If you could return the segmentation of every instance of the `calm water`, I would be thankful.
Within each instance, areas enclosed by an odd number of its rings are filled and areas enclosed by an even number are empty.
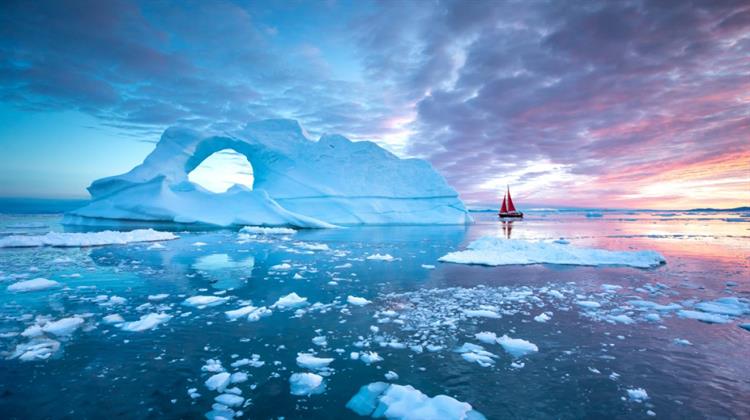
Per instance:
[[[750,215],[719,213],[604,212],[603,217],[586,217],[586,213],[535,213],[522,222],[513,222],[510,237],[521,239],[568,239],[572,246],[655,250],[665,255],[668,264],[655,269],[540,265],[493,267],[440,264],[436,259],[482,235],[508,236],[508,229],[488,214],[477,214],[477,223],[467,227],[377,227],[306,231],[289,236],[243,238],[233,230],[179,232],[180,238],[155,249],[148,244],[86,248],[0,249],[0,410],[4,418],[200,418],[210,411],[216,395],[202,384],[211,374],[201,370],[208,359],[220,360],[225,368],[247,372],[249,380],[236,385],[251,402],[242,409],[244,418],[356,418],[344,405],[362,385],[383,380],[389,370],[400,375],[394,383],[411,385],[428,395],[445,394],[469,403],[488,418],[650,418],[649,411],[658,418],[750,418],[750,333],[737,325],[750,319],[740,316],[725,324],[707,324],[664,311],[658,321],[626,302],[638,299],[682,305],[687,310],[696,302],[731,296],[750,299]],[[26,338],[19,335],[38,315],[56,319],[77,315],[87,322],[67,339],[60,339],[61,348],[47,361],[25,362],[8,358]],[[289,376],[305,370],[294,363],[299,351],[334,358],[324,394],[300,397],[289,394]],[[272,315],[253,322],[227,319],[224,312],[248,304],[268,306],[291,291],[321,305],[307,306],[301,312],[274,310]],[[38,234],[60,229],[60,214],[0,215],[0,234]],[[540,351],[515,361],[498,345],[483,344],[473,337],[482,330],[530,340]],[[174,318],[152,330],[128,332],[103,322],[102,316],[118,313],[129,322],[151,312],[166,312]],[[6,287],[15,281],[43,276],[64,283],[66,288],[21,294],[8,293]],[[487,368],[464,360],[454,349],[465,342],[480,344],[499,357]],[[222,305],[199,309],[181,304],[189,296],[214,294],[232,298]],[[467,318],[462,311],[484,305],[502,310],[502,318]],[[385,360],[371,365],[350,358],[350,352],[375,351]],[[229,368],[231,362],[256,355],[265,363],[258,367]],[[640,402],[629,399],[627,389],[646,389],[649,399]],[[361,307],[346,304],[348,294],[373,301]],[[612,322],[607,315],[628,314],[634,324]],[[602,306],[589,311],[575,302],[592,299]],[[394,261],[367,260],[369,254],[392,254]],[[408,347],[428,344],[444,347],[435,351],[417,351]],[[533,321],[543,311],[552,315],[547,323]],[[148,295],[169,294],[163,301],[149,301]],[[270,267],[286,262],[292,269],[276,271]],[[310,244],[326,244],[328,249],[310,250]],[[111,296],[126,298],[125,303],[112,304]],[[196,388],[201,397],[190,398],[189,388]]]

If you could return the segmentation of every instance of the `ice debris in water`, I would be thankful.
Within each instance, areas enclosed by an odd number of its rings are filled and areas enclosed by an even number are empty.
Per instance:
[[[43,246],[62,247],[81,247],[123,244],[138,242],[145,242],[169,240],[177,239],[179,237],[170,232],[163,232],[150,229],[138,229],[126,232],[116,231],[109,231],[81,233],[68,233],[50,232],[44,235],[12,235],[4,238],[0,238],[0,248],[7,247],[39,247]]]
[[[375,254],[369,255],[365,258],[368,260],[385,261],[392,261],[395,259],[392,255],[388,254],[383,254],[377,253]]]
[[[370,365],[370,364],[379,362],[385,360],[376,352],[364,352],[359,355],[359,360],[363,361],[366,365]]]
[[[230,383],[231,374],[225,372],[221,372],[215,374],[208,378],[205,382],[205,386],[210,390],[215,390],[219,392],[223,392]]]
[[[621,265],[642,268],[654,267],[665,263],[664,257],[655,251],[611,251],[602,249],[580,248],[553,243],[535,242],[520,240],[512,240],[486,236],[478,239],[469,244],[466,250],[453,252],[441,257],[438,261],[465,264],[476,264],[493,266],[519,264],[555,264],[597,266],[602,265]]]
[[[488,367],[494,365],[494,358],[497,358],[497,355],[487,351],[481,346],[470,343],[465,343],[454,351],[458,352],[467,361],[476,363],[483,367]]]
[[[289,380],[290,384],[290,392],[292,395],[307,396],[324,393],[326,387],[322,376],[312,373],[295,373],[291,375]]]
[[[287,310],[296,308],[307,305],[307,298],[300,297],[300,296],[293,292],[280,298],[272,305],[273,308],[277,308],[281,310]]]
[[[380,418],[410,420],[438,419],[443,420],[484,420],[484,416],[467,403],[459,401],[447,395],[438,395],[434,397],[429,397],[418,390],[409,385],[400,385],[381,382],[375,382],[361,387],[358,393],[349,400],[346,407],[361,416],[370,416],[374,418]]]
[[[350,295],[347,298],[347,302],[352,305],[359,306],[363,306],[368,304],[372,302],[364,298]]]
[[[296,360],[297,365],[303,368],[319,371],[320,370],[327,370],[330,363],[335,360],[332,358],[321,358],[317,357],[312,354],[308,353],[298,353]]]
[[[155,328],[159,325],[168,321],[173,317],[165,313],[150,313],[140,317],[139,321],[128,322],[121,324],[120,328],[125,331],[135,332],[139,332]]]
[[[272,311],[264,306],[260,307],[256,307],[251,305],[248,305],[235,310],[226,311],[225,314],[229,320],[235,320],[244,317],[249,321],[258,321],[261,317],[265,317],[271,315]]]
[[[224,303],[229,300],[229,297],[211,296],[198,295],[190,297],[184,300],[183,305],[188,306],[195,307],[199,309],[203,309],[207,307],[211,307],[223,304]]]
[[[291,235],[297,232],[295,229],[278,227],[272,227],[250,226],[246,226],[242,228],[241,227],[240,232],[253,234],[266,235]]]
[[[60,349],[60,342],[46,338],[35,338],[28,342],[17,345],[13,354],[8,358],[12,359],[17,358],[22,361],[33,361],[46,360]]]
[[[627,389],[628,398],[633,401],[640,402],[647,400],[649,397],[645,389],[641,388],[634,388],[632,389]]]
[[[44,332],[53,334],[57,336],[67,336],[72,334],[76,330],[84,323],[84,319],[79,317],[69,317],[67,318],[63,318],[59,320],[47,323],[41,328]]]
[[[36,279],[27,280],[14,283],[8,286],[7,290],[11,292],[30,292],[44,290],[61,286],[59,282],[43,278],[34,278]]]
[[[506,352],[510,354],[514,357],[519,358],[531,353],[538,352],[538,348],[535,344],[523,339],[512,338],[507,336],[508,335],[504,335],[496,340],[502,346]]]

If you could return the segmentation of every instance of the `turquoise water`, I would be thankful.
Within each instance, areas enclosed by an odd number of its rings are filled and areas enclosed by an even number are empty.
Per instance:
[[[393,383],[408,384],[430,396],[444,394],[466,402],[489,418],[656,418],[749,417],[750,409],[749,332],[739,327],[749,315],[736,316],[724,324],[708,324],[667,312],[655,321],[627,302],[637,299],[690,306],[722,297],[750,298],[750,220],[744,214],[698,213],[612,212],[596,218],[582,213],[534,213],[511,226],[510,237],[532,240],[566,238],[572,245],[619,249],[652,249],[664,254],[668,264],[654,269],[541,265],[490,267],[443,264],[436,259],[482,235],[508,236],[508,229],[488,214],[477,214],[477,224],[465,227],[376,227],[304,231],[291,236],[242,236],[235,230],[180,231],[180,238],[155,249],[147,243],[89,248],[0,249],[0,406],[4,418],[200,418],[209,412],[217,394],[203,385],[211,373],[201,370],[209,359],[219,360],[226,370],[247,372],[248,381],[236,384],[249,403],[241,409],[243,418],[355,418],[345,405],[363,384],[385,380],[388,370],[399,374]],[[29,340],[19,335],[40,316],[55,319],[76,315],[86,322],[68,338],[57,338],[61,348],[47,360],[26,362],[11,357],[17,346]],[[308,371],[294,362],[300,351],[333,358],[324,393],[303,397],[290,395],[289,375]],[[36,234],[62,229],[60,214],[6,215],[0,216],[0,234]],[[224,312],[249,304],[268,307],[292,291],[310,302],[298,312],[278,310],[256,321],[229,320]],[[515,360],[500,345],[480,343],[474,334],[485,331],[525,339],[539,346],[537,352]],[[103,316],[118,313],[128,322],[158,311],[173,317],[154,329],[134,333],[103,322]],[[41,276],[64,284],[64,288],[13,294],[5,289],[14,282]],[[469,362],[453,350],[465,342],[478,344],[497,356],[488,368]],[[183,305],[184,299],[197,294],[230,297],[224,304],[200,309]],[[463,310],[494,306],[502,318],[466,317]],[[384,360],[370,365],[350,358],[350,352],[376,351]],[[230,368],[233,361],[254,356],[265,364]],[[645,401],[632,400],[626,391],[641,388],[649,394]],[[372,302],[362,307],[346,303],[349,294]],[[589,311],[576,302],[593,299],[602,307]],[[612,322],[611,314],[628,314],[634,323]],[[391,254],[393,261],[367,260],[372,254]],[[551,315],[547,323],[533,320],[544,311]],[[127,299],[124,303],[111,304],[112,295]],[[151,301],[149,295],[168,294],[163,300]],[[290,270],[271,269],[286,262]],[[200,396],[187,395],[192,387]]]

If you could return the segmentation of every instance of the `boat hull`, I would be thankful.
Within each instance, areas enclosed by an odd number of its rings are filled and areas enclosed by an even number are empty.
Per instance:
[[[499,214],[498,212],[498,217],[502,219],[509,218],[523,218],[523,213],[521,212],[500,212]]]

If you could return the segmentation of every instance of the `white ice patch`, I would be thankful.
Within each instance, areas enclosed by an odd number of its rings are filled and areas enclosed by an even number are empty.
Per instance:
[[[103,322],[107,323],[108,324],[114,324],[123,323],[124,321],[123,317],[121,315],[117,314],[112,314],[105,316],[102,318]]]
[[[376,254],[369,255],[365,258],[368,260],[383,261],[392,261],[395,259],[392,255],[388,254],[383,254],[376,253]]]
[[[292,235],[298,232],[297,230],[289,228],[273,227],[250,226],[246,226],[239,230],[240,232],[252,234],[265,235]]]
[[[372,302],[362,297],[358,297],[350,295],[347,298],[347,302],[352,305],[359,306],[364,306],[371,303]]]
[[[481,346],[470,343],[465,343],[454,351],[461,354],[462,358],[467,361],[472,363],[476,363],[483,367],[488,367],[494,365],[495,361],[492,359],[497,358],[497,355],[487,351]]]
[[[265,306],[261,307],[257,307],[250,305],[248,305],[235,310],[227,311],[225,313],[228,319],[233,320],[244,317],[249,321],[258,321],[262,317],[268,316],[272,314],[272,311],[266,308]]]
[[[535,344],[523,339],[512,338],[504,335],[496,340],[502,346],[506,352],[516,358],[522,357],[528,354],[538,352],[538,348]]]
[[[434,397],[429,397],[418,390],[409,385],[404,386],[382,382],[376,382],[361,387],[358,393],[349,400],[346,407],[361,416],[370,416],[374,418],[382,418],[408,420],[423,420],[427,419],[434,420],[481,420],[486,419],[483,415],[472,408],[470,404],[459,401],[447,395],[438,395]]]
[[[151,229],[138,229],[136,230],[124,232],[120,231],[110,231],[79,233],[68,233],[50,232],[44,235],[12,235],[0,239],[0,248],[7,247],[40,247],[44,246],[61,247],[83,247],[122,244],[137,242],[147,242],[169,240],[177,239],[179,237],[170,232],[162,232]]]
[[[34,278],[36,279],[22,281],[12,284],[7,287],[7,290],[11,292],[30,292],[44,290],[61,286],[59,282],[43,278]]]
[[[46,360],[59,350],[60,346],[60,342],[46,338],[35,338],[28,342],[16,346],[14,353],[10,355],[10,359],[17,358],[22,361],[33,361]]]
[[[66,318],[63,318],[59,320],[45,324],[42,328],[44,332],[53,334],[56,336],[67,336],[72,334],[76,330],[84,323],[84,319],[79,317],[70,317]]]
[[[165,313],[149,313],[149,314],[141,316],[139,320],[137,321],[123,323],[120,327],[123,331],[139,332],[152,329],[170,320],[172,316]]]
[[[296,360],[297,365],[303,368],[309,369],[314,371],[327,370],[330,363],[335,360],[332,358],[320,358],[316,357],[312,354],[308,353],[298,353]]]
[[[708,323],[722,324],[730,322],[730,318],[728,316],[704,312],[691,310],[681,310],[677,312],[678,316],[682,318],[692,319]]]
[[[149,295],[148,298],[149,301],[161,301],[169,297],[169,294],[157,294],[155,295]]]
[[[379,362],[385,360],[376,352],[363,352],[361,353],[360,353],[358,358],[367,365],[371,365],[370,364]]]
[[[307,396],[324,393],[326,387],[322,376],[312,373],[295,373],[291,375],[289,380],[290,384],[290,392],[292,395]]]
[[[655,251],[611,251],[602,249],[584,248],[579,248],[553,243],[521,241],[492,237],[482,237],[472,242],[464,251],[452,252],[440,258],[439,261],[464,264],[477,264],[490,266],[524,264],[540,264],[544,263],[553,264],[594,266],[607,265],[619,265],[646,268],[658,266],[665,263],[664,257]]]
[[[223,392],[230,383],[231,375],[226,372],[222,372],[214,374],[205,381],[205,386],[210,390],[214,391]]]
[[[300,296],[293,292],[280,298],[272,305],[272,308],[277,308],[280,310],[288,310],[296,308],[307,305],[307,298],[300,297]]]
[[[207,307],[211,307],[220,305],[226,302],[231,298],[227,297],[223,297],[207,295],[199,295],[190,297],[184,300],[183,305],[188,306],[194,307],[198,309],[203,309]]]
[[[647,400],[649,397],[645,389],[641,388],[635,388],[633,389],[627,389],[628,398],[633,401],[640,402]]]

